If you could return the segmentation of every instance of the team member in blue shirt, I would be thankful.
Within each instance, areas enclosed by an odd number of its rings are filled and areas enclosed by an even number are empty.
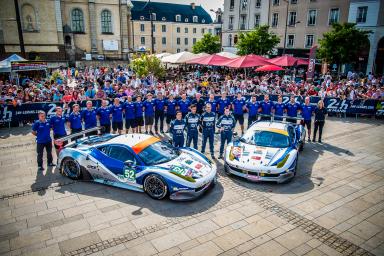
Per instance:
[[[113,105],[110,107],[112,118],[112,129],[114,133],[118,132],[120,135],[123,129],[123,107],[121,103],[120,105],[120,99],[115,97]]]
[[[290,102],[286,104],[286,108],[287,114],[288,117],[286,119],[287,122],[291,122],[296,124],[297,123],[297,119],[294,118],[296,118],[298,113],[300,110],[300,104],[295,101],[295,96],[293,95],[291,95],[290,100]],[[290,117],[295,117],[293,118],[289,118]]]
[[[58,139],[67,135],[65,128],[65,123],[66,125],[67,118],[62,114],[63,110],[59,105],[57,108],[56,106],[56,111],[55,115],[51,117],[49,121],[50,123],[50,125],[53,131],[53,135],[54,139]],[[57,145],[54,145],[56,150],[57,155],[58,153],[58,149],[61,147]],[[65,141],[62,146],[64,146],[67,142]]]
[[[271,117],[270,117],[273,107],[273,102],[269,100],[269,95],[264,95],[264,99],[260,104],[261,114],[265,116],[261,116],[261,120],[270,120]]]
[[[82,131],[82,121],[81,114],[79,111],[80,108],[78,104],[74,104],[72,108],[73,108],[73,112],[69,115],[68,120],[68,125],[71,132],[71,134],[77,133]]]
[[[248,112],[248,129],[251,125],[251,124],[257,121],[257,117],[259,109],[260,108],[259,104],[256,100],[256,96],[254,95],[251,97],[251,101],[247,102],[246,107],[246,108]]]
[[[191,112],[190,112],[186,115],[185,119],[187,130],[187,141],[186,146],[189,147],[190,147],[192,140],[193,142],[193,146],[197,151],[198,133],[198,128],[199,124],[200,116],[201,115],[197,114],[197,106],[193,104],[192,104],[190,108],[191,108]]]
[[[202,142],[202,151],[201,151],[204,155],[207,139],[209,140],[209,146],[212,159],[215,159],[214,152],[214,140],[215,126],[215,122],[216,114],[211,111],[211,104],[207,102],[205,109],[206,110],[202,115],[200,121],[202,128],[203,137]]]
[[[145,100],[143,104],[144,108],[145,126],[145,129],[147,134],[149,133],[153,134],[152,127],[154,123],[155,107],[155,102],[152,98],[152,94],[150,93],[147,94],[147,99]]]
[[[180,101],[179,99],[177,106],[178,104],[178,110],[181,111],[183,118],[184,118],[189,111],[190,103],[190,102],[187,98],[185,93],[183,94],[182,95]]]
[[[157,97],[155,100],[155,132],[158,133],[158,125],[159,123],[161,133],[164,133],[163,129],[165,113],[165,109],[166,101],[163,96],[161,92],[158,92]]]
[[[38,168],[39,172],[44,170],[43,165],[43,153],[45,147],[47,155],[48,166],[55,166],[55,164],[53,164],[52,149],[52,142],[51,138],[50,133],[51,126],[49,122],[47,122],[45,112],[43,111],[39,111],[38,117],[39,119],[33,124],[32,129],[32,134],[36,136],[37,148],[37,160]]]
[[[102,100],[102,106],[98,108],[97,113],[97,117],[99,121],[100,124],[104,129],[101,130],[101,133],[110,133],[111,129],[111,110],[108,106],[108,104],[107,100]]]
[[[278,95],[278,100],[273,106],[274,116],[275,114],[274,120],[281,121],[283,120],[282,115],[283,117],[285,109],[285,105],[282,101],[282,95]]]
[[[170,126],[171,121],[175,119],[176,117],[176,111],[177,103],[174,99],[174,97],[173,95],[169,95],[169,97],[165,104],[166,118],[167,128],[167,132],[169,132]]]
[[[185,121],[182,119],[182,115],[181,111],[177,111],[176,115],[176,119],[171,122],[170,127],[170,132],[172,133],[173,143],[175,147],[183,147],[184,145],[184,132],[186,125]]]
[[[206,102],[206,107],[209,103],[211,107],[211,112],[215,113],[216,115],[217,109],[217,102],[214,97],[214,94],[209,94],[209,98]]]
[[[226,93],[222,93],[222,96],[217,102],[218,109],[217,112],[219,116],[223,115],[224,113],[225,108],[229,107],[231,105],[230,100],[226,97]]]
[[[84,128],[87,129],[93,128],[97,126],[96,110],[92,108],[92,101],[87,101],[86,104],[86,109],[81,112],[82,119],[84,123]],[[87,134],[91,135],[92,134],[97,135],[97,131],[95,131]]]
[[[241,92],[237,93],[237,98],[232,101],[232,106],[234,117],[236,121],[235,126],[237,122],[239,122],[241,129],[242,135],[244,132],[244,113],[246,102],[242,96]]]
[[[225,143],[229,144],[232,140],[233,132],[233,130],[235,127],[236,122],[234,118],[230,113],[230,112],[229,108],[226,108],[223,115],[219,117],[219,118],[216,125],[220,130],[221,137],[220,150],[219,159],[222,159],[223,157]]]
[[[126,134],[127,133],[128,133],[130,128],[131,129],[133,133],[136,128],[136,120],[135,111],[136,109],[135,102],[132,101],[132,97],[128,95],[127,100],[124,105],[125,121]]]
[[[303,125],[307,127],[308,141],[308,142],[312,141],[310,140],[311,132],[311,122],[312,114],[315,110],[315,107],[310,105],[310,98],[306,96],[305,101],[301,106],[301,114],[304,120],[303,121]]]
[[[203,112],[205,104],[205,101],[201,98],[201,94],[199,93],[197,93],[195,97],[196,98],[192,100],[191,104],[194,104],[196,106],[197,110],[197,114],[201,115]]]
[[[142,102],[142,98],[140,95],[136,97],[135,115],[136,119],[136,123],[137,127],[136,128],[136,132],[141,133],[142,131],[142,127],[144,126],[144,122],[143,113],[144,103]]]

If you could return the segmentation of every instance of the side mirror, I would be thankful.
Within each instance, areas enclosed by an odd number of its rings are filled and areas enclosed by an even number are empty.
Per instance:
[[[133,161],[132,160],[128,160],[123,163],[128,167],[133,168],[135,165]]]

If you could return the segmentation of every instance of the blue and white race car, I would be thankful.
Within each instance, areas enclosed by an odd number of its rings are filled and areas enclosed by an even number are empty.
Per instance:
[[[201,195],[212,185],[216,182],[216,165],[199,152],[191,148],[176,148],[154,136],[143,134],[133,134],[119,135],[107,134],[100,136],[93,136],[82,138],[68,144],[60,152],[57,167],[62,173],[72,179],[90,179],[96,182],[147,193],[151,197],[155,199],[164,199],[167,195],[174,200],[188,200],[196,198]]]
[[[225,171],[230,174],[242,177],[252,181],[274,181],[278,183],[282,183],[291,180],[296,174],[299,152],[303,149],[305,141],[305,131],[303,125],[282,122],[278,121],[257,121],[249,128],[241,138],[236,139],[227,146],[225,154]]]

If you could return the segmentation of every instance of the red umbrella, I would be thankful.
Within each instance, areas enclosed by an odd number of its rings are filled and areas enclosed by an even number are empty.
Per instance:
[[[298,65],[308,65],[309,64],[309,60],[307,59],[298,59],[297,64]]]
[[[192,59],[186,62],[188,64],[193,64],[208,65],[212,66],[217,65],[221,65],[222,62],[226,62],[232,59],[218,55],[214,54],[212,55],[204,56]]]
[[[268,59],[261,56],[251,54],[249,55],[241,56],[231,60],[225,63],[221,63],[221,65],[222,65],[233,68],[245,68],[259,66],[271,64]]]
[[[265,65],[263,66],[262,66],[256,69],[256,71],[279,71],[284,70],[284,69],[278,66],[274,65]]]
[[[297,63],[299,59],[291,56],[285,55],[284,56],[278,57],[271,59],[270,58],[270,63],[280,66],[293,66],[297,65]]]

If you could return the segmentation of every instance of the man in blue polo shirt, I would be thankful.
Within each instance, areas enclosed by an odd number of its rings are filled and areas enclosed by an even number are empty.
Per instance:
[[[261,114],[264,116],[261,116],[261,120],[270,120],[271,118],[271,114],[273,107],[273,102],[269,100],[269,95],[264,95],[264,99],[260,104]]]
[[[308,142],[310,142],[311,130],[311,123],[312,113],[314,112],[315,108],[315,107],[310,105],[310,98],[306,96],[305,101],[301,106],[301,114],[304,120],[303,119],[303,124],[304,128],[306,126],[307,128]]]
[[[51,127],[49,122],[47,122],[45,112],[43,111],[39,111],[38,117],[39,119],[33,124],[32,129],[32,134],[36,136],[37,148],[37,160],[38,168],[39,172],[44,170],[43,165],[43,153],[45,147],[47,155],[48,166],[55,166],[55,164],[53,164],[52,149],[52,139],[51,141],[50,131]]]
[[[222,97],[218,100],[217,99],[217,104],[218,108],[217,112],[219,116],[223,115],[226,108],[230,106],[231,104],[230,100],[228,99],[226,93],[222,93]]]
[[[81,112],[82,119],[84,123],[84,127],[86,129],[84,130],[93,128],[97,126],[96,110],[94,109],[92,105],[92,101],[87,101],[86,104],[86,109]],[[93,131],[95,132],[88,133],[87,135],[97,135],[97,131]]]
[[[283,117],[285,109],[285,104],[281,101],[283,100],[282,95],[278,95],[278,100],[273,106],[274,116],[274,120],[281,121],[283,120]]]
[[[211,112],[215,113],[216,115],[217,109],[217,100],[216,102],[214,94],[209,94],[209,98],[206,102],[206,106],[208,104],[210,104],[211,108]]]
[[[101,107],[98,108],[97,113],[97,117],[99,121],[100,125],[101,126],[105,128],[101,130],[102,134],[105,133],[110,133],[111,127],[111,111],[109,107],[108,106],[108,101],[106,100],[102,100]]]
[[[173,95],[169,95],[169,97],[165,104],[166,118],[167,128],[167,132],[169,132],[170,126],[171,121],[175,119],[176,117],[176,111],[177,103],[174,99],[174,97]]]
[[[254,94],[251,98],[251,101],[250,101],[246,104],[246,108],[248,112],[248,128],[250,127],[252,123],[254,123],[257,119],[258,112],[260,107],[258,102],[256,101],[256,97]]]
[[[236,121],[235,124],[235,126],[237,122],[239,122],[241,129],[242,134],[244,134],[244,113],[246,102],[241,93],[239,91],[237,94],[237,98],[232,101],[232,107],[235,120]]]
[[[182,94],[181,98],[178,102],[177,106],[178,106],[179,111],[181,111],[183,119],[189,111],[190,103],[190,102],[187,98],[185,93],[183,94]]]
[[[128,135],[130,129],[131,129],[133,133],[136,128],[136,118],[135,114],[136,108],[135,101],[134,103],[131,96],[129,96],[128,95],[127,100],[124,105],[125,120],[125,124],[126,132]]]
[[[135,107],[135,117],[136,131],[134,131],[140,133],[142,132],[142,128],[144,125],[144,120],[143,113],[144,103],[142,102],[142,98],[139,94],[136,98]]]
[[[148,93],[147,95],[147,99],[145,100],[143,104],[144,108],[144,117],[146,134],[151,133],[149,134],[153,134],[152,127],[154,123],[155,107],[155,102],[152,97],[153,97],[151,93]]]
[[[155,132],[158,133],[158,125],[159,123],[161,133],[164,133],[163,129],[165,113],[165,107],[166,101],[164,98],[162,93],[160,92],[157,93],[157,97],[155,100]]]
[[[123,107],[121,103],[119,98],[115,98],[114,101],[113,105],[110,108],[112,116],[112,129],[114,133],[118,132],[120,135],[123,129]]]
[[[71,131],[71,134],[77,133],[82,131],[81,113],[79,112],[80,108],[78,104],[74,104],[72,108],[73,110],[73,111],[69,116],[67,121],[69,130]]]
[[[53,136],[55,140],[65,136],[67,135],[65,128],[65,123],[67,122],[67,118],[62,114],[63,110],[59,105],[57,108],[56,106],[56,111],[55,115],[50,118],[50,125],[53,130]],[[57,145],[54,145],[56,150],[57,156],[58,154],[58,149],[61,148]],[[63,147],[66,143],[67,142],[63,142]]]
[[[287,122],[291,122],[296,124],[297,123],[297,119],[295,119],[297,116],[298,111],[300,111],[300,104],[295,101],[295,96],[293,95],[291,95],[290,100],[290,102],[286,104],[287,117],[286,120]],[[289,118],[292,117],[294,118]]]

